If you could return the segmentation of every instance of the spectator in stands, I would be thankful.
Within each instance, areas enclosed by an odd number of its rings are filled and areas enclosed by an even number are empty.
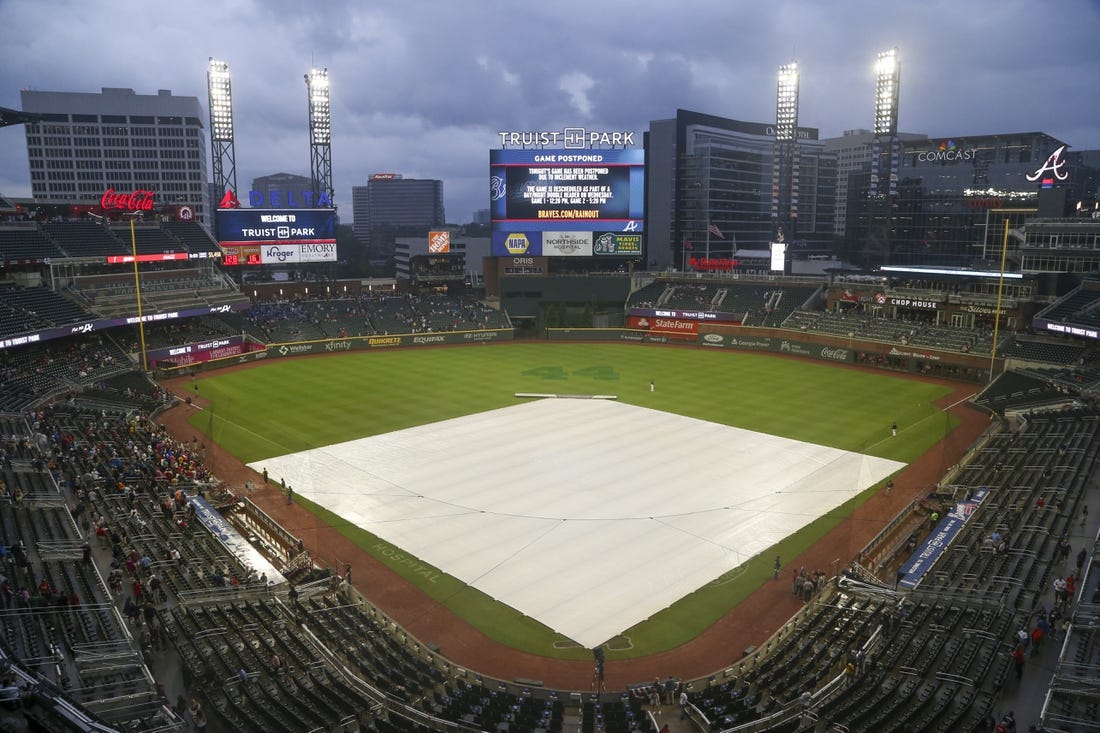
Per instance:
[[[11,674],[7,674],[3,679],[2,683],[0,683],[0,706],[9,711],[15,711],[21,709],[22,691],[16,683],[16,677]]]
[[[1053,581],[1053,588],[1055,596],[1055,601],[1056,605],[1060,606],[1065,603],[1066,595],[1066,590],[1067,584],[1065,578],[1060,576]]]
[[[1039,653],[1044,636],[1043,630],[1037,625],[1031,632],[1031,644],[1032,654],[1034,655]]]

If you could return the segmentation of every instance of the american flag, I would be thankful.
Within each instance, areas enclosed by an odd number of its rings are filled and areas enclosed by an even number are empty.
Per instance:
[[[691,241],[690,241],[685,237],[683,240],[682,246],[684,250],[693,250],[693,246]]]
[[[716,224],[712,223],[708,225],[708,232],[713,235],[720,239],[725,239],[723,234]]]

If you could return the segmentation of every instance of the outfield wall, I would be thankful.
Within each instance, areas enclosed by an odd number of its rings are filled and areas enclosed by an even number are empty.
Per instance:
[[[688,344],[702,347],[753,351],[805,357],[827,362],[850,364],[923,375],[983,382],[989,379],[990,358],[984,356],[942,351],[820,334],[769,328],[733,327],[707,323],[699,325],[697,334],[633,328],[552,328],[546,330],[547,340]],[[199,363],[166,367],[157,370],[157,375],[165,377],[208,370],[267,359],[366,350],[428,346],[441,346],[510,341],[514,340],[514,331],[510,329],[484,329],[467,331],[363,336],[270,344],[263,349]],[[998,374],[1003,368],[1003,360],[997,358],[993,365]]]
[[[650,329],[608,329],[574,328],[547,329],[547,339],[575,341],[619,341],[653,343],[689,343],[704,347],[755,351],[800,356],[835,363],[843,363],[925,375],[982,382],[989,381],[990,357],[957,352],[936,350],[821,334],[772,328],[759,328],[700,323],[696,334]],[[993,367],[998,374],[1003,368],[1003,359],[996,359]]]
[[[785,353],[828,361],[846,363],[908,373],[981,382],[989,381],[991,364],[996,374],[1003,370],[1003,359],[992,360],[987,356],[824,334],[772,328],[736,327],[700,323],[698,344],[705,346]]]
[[[513,340],[514,333],[513,329],[482,329],[464,331],[363,336],[268,344],[263,349],[203,362],[157,369],[157,377],[169,377],[269,359],[320,354],[419,346],[456,345],[508,341]]]

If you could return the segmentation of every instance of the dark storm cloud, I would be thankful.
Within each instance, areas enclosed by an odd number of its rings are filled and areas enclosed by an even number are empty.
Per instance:
[[[720,0],[644,4],[615,0],[440,2],[416,1],[302,3],[285,0],[126,5],[103,2],[8,0],[0,4],[0,27],[6,29],[0,73],[0,105],[19,108],[19,89],[95,91],[104,86],[130,87],[145,95],[165,88],[206,101],[205,72],[209,55],[228,61],[233,75],[239,185],[245,188],[255,176],[281,171],[308,175],[309,158],[304,75],[313,64],[329,68],[332,81],[333,166],[339,204],[350,203],[350,188],[380,170],[444,179],[448,218],[459,223],[486,204],[487,149],[497,145],[499,129],[559,129],[566,125],[637,131],[639,141],[650,120],[672,117],[678,107],[762,123],[774,119],[776,69],[796,59],[801,71],[800,123],[828,136],[871,125],[874,55],[896,45],[902,61],[901,129],[942,137],[1042,129],[1080,149],[1100,147],[1100,124],[1091,90],[1100,70],[1100,55],[1093,37],[1100,24],[1100,6],[1091,0],[1038,3],[1020,0],[902,3],[860,1],[763,3]],[[15,196],[30,192],[23,131],[0,129],[0,190]]]

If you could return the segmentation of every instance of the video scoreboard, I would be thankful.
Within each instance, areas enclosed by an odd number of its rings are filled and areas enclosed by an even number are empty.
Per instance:
[[[496,256],[641,256],[644,227],[644,149],[503,149],[490,151],[490,213],[492,221],[492,254]]]
[[[223,251],[222,264],[226,266],[243,265],[331,262],[337,261],[336,236],[336,212],[332,209],[236,209],[219,209],[216,214],[219,245]]]

